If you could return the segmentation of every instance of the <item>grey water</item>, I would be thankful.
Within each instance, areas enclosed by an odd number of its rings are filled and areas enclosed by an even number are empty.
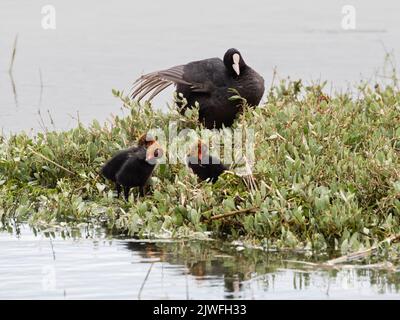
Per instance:
[[[184,1],[180,0],[156,1],[122,1],[0,0],[0,133],[35,132],[46,129],[64,130],[74,127],[79,120],[87,125],[95,119],[102,123],[115,114],[124,114],[121,104],[111,93],[112,88],[128,92],[133,81],[144,73],[208,57],[222,57],[227,48],[234,47],[239,49],[247,63],[264,76],[267,87],[271,85],[274,67],[280,78],[302,79],[307,83],[328,80],[327,90],[345,90],[361,80],[373,81],[386,77],[383,70],[385,54],[391,51],[393,59],[399,58],[400,46],[399,0],[320,1],[316,0],[246,1]],[[219,245],[212,242],[159,241],[147,242],[106,237],[102,234],[86,236],[66,237],[58,233],[50,237],[24,226],[19,233],[0,232],[0,298],[73,299],[119,298],[128,299],[209,299],[226,298],[249,299],[369,299],[399,299],[399,272],[371,269],[314,270],[285,261],[302,258]],[[353,4],[356,14],[356,29],[347,31],[342,28],[343,5]],[[42,6],[51,4],[56,10],[56,29],[42,29]],[[155,99],[154,107],[163,108],[172,101],[172,88]],[[8,74],[14,41],[18,35],[12,75]]]
[[[267,87],[271,85],[273,71],[275,67],[280,78],[290,77],[294,79],[300,78],[307,83],[328,80],[327,90],[345,90],[361,80],[373,80],[382,73],[376,71],[383,66],[386,51],[393,52],[394,58],[398,58],[400,51],[400,23],[398,17],[400,2],[395,0],[320,1],[316,0],[282,1],[233,0],[225,1],[204,0],[200,2],[176,0],[140,1],[116,0],[112,2],[89,0],[85,1],[1,0],[0,5],[0,129],[6,134],[12,132],[49,129],[64,130],[75,126],[78,117],[85,125],[96,119],[102,123],[110,118],[110,114],[123,114],[120,103],[111,93],[112,88],[128,91],[133,81],[144,73],[208,57],[222,57],[227,48],[235,47],[239,49],[247,63],[264,76]],[[355,30],[342,29],[343,6],[352,4],[355,10]],[[41,13],[42,7],[51,4],[55,10],[55,29],[44,29],[41,24],[46,15]],[[164,108],[172,99],[172,87],[155,101],[155,107]],[[13,46],[17,34],[18,38],[12,80],[8,73]]]
[[[267,253],[258,249],[252,249],[211,241],[150,241],[112,238],[106,237],[101,231],[70,234],[59,232],[47,232],[35,233],[25,225],[21,225],[16,233],[0,232],[0,299],[213,299],[400,299],[400,271],[365,268],[321,269],[308,267],[291,261],[305,259],[301,255],[292,253]]]

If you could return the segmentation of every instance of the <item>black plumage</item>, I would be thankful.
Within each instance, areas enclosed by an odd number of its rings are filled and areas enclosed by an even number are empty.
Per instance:
[[[102,175],[107,179],[108,179],[112,181],[116,184],[117,196],[118,197],[119,197],[121,190],[121,185],[117,183],[117,179],[116,176],[118,172],[126,161],[130,156],[131,155],[133,155],[138,152],[141,147],[133,147],[128,149],[120,151],[113,156],[110,160],[105,163],[101,170]]]
[[[144,196],[144,188],[154,169],[156,162],[154,161],[149,161],[150,159],[146,156],[148,151],[145,147],[141,147],[135,152],[130,154],[116,175],[116,184],[123,186],[125,199],[128,199],[129,195],[129,190],[134,187],[139,187],[140,196]],[[158,153],[154,156],[157,157]]]
[[[139,187],[140,194],[144,196],[144,188],[154,169],[157,159],[162,156],[162,150],[160,146],[153,138],[149,138],[144,134],[139,140],[137,147],[133,147],[125,150],[120,151],[116,154],[102,167],[101,172],[104,177],[112,181],[116,184],[117,194],[118,198],[123,187],[124,191],[124,195],[127,200],[130,192],[128,191],[133,187]]]
[[[224,59],[214,58],[191,62],[185,65],[176,66],[166,70],[159,71],[144,75],[135,82],[131,97],[140,100],[149,94],[149,101],[156,95],[170,85],[175,84],[177,93],[182,93],[187,101],[187,106],[194,106],[196,101],[200,104],[199,116],[200,120],[208,129],[217,128],[221,128],[223,125],[227,127],[232,125],[236,116],[241,110],[242,101],[234,100],[230,101],[229,98],[234,95],[229,89],[233,89],[237,90],[241,97],[245,98],[248,104],[252,106],[258,105],[264,93],[264,78],[246,64],[238,50],[234,49],[230,49],[224,54]],[[177,102],[182,112],[185,110],[181,102]]]
[[[187,158],[188,165],[192,170],[198,177],[199,179],[203,181],[208,179],[210,182],[215,183],[218,179],[221,174],[228,169],[219,159],[208,154],[207,148],[200,140],[197,145],[193,148],[191,152]]]

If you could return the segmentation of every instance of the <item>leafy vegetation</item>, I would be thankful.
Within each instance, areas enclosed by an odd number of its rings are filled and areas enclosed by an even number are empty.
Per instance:
[[[42,132],[32,137],[24,133],[0,138],[0,215],[2,224],[25,221],[36,227],[64,225],[75,226],[86,222],[105,226],[110,232],[138,237],[156,237],[223,238],[236,239],[270,248],[303,248],[315,250],[339,250],[343,253],[369,247],[390,236],[400,234],[400,91],[393,86],[375,86],[361,85],[356,96],[348,93],[329,95],[323,92],[323,85],[303,86],[301,81],[284,81],[270,89],[266,103],[253,109],[244,106],[244,111],[235,124],[235,128],[252,128],[255,133],[255,165],[253,169],[256,188],[251,190],[240,176],[227,172],[214,184],[199,182],[184,164],[161,164],[156,168],[152,182],[152,192],[144,198],[138,198],[136,192],[128,202],[114,197],[113,187],[98,174],[100,167],[116,151],[132,145],[141,134],[151,128],[161,128],[167,133],[171,130],[170,123],[175,122],[178,129],[187,128],[198,130],[196,111],[189,110],[183,117],[173,108],[167,113],[156,111],[148,104],[138,105],[117,91],[113,92],[130,112],[126,117],[116,117],[102,126],[96,120],[87,128],[79,122],[76,128],[63,132]],[[212,220],[213,216],[248,208],[249,212]]]

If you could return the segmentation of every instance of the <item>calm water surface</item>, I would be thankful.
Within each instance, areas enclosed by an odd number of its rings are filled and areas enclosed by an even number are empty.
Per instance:
[[[44,126],[60,130],[76,126],[77,111],[82,122],[90,123],[94,118],[102,122],[110,118],[110,113],[121,114],[120,102],[110,94],[112,88],[128,90],[132,82],[143,73],[209,57],[222,57],[227,48],[236,47],[240,49],[247,62],[264,76],[268,87],[271,83],[273,68],[277,67],[280,77],[302,78],[307,82],[325,79],[329,81],[328,89],[344,89],[361,79],[373,79],[376,69],[383,66],[385,50],[394,50],[394,56],[399,58],[400,48],[400,2],[396,0],[355,0],[351,1],[287,0],[276,1],[240,0],[219,1],[205,0],[200,2],[175,0],[141,1],[114,0],[111,5],[110,1],[13,0],[0,0],[0,129],[6,133],[32,129],[43,130],[38,112],[42,114]],[[56,30],[44,30],[41,26],[41,7],[50,3],[56,8]],[[342,6],[352,4],[356,10],[356,30],[347,32],[341,28]],[[7,72],[9,66],[14,39],[19,34],[12,82]],[[171,100],[171,89],[157,99],[155,105],[162,108]],[[48,109],[54,124],[47,114]]]
[[[355,0],[350,3],[356,7],[356,31],[341,30],[342,8],[349,1],[287,0],[275,1],[241,0],[192,2],[175,0],[163,1],[84,1],[0,0],[0,128],[4,133],[42,130],[44,126],[60,130],[75,126],[78,112],[81,121],[87,124],[96,119],[103,123],[112,114],[122,114],[119,102],[111,94],[111,88],[127,90],[134,79],[143,73],[209,57],[222,56],[228,47],[240,48],[247,62],[264,76],[267,86],[271,85],[272,72],[276,65],[280,77],[302,78],[307,82],[328,79],[331,90],[341,90],[362,79],[373,79],[377,69],[383,65],[385,50],[394,50],[394,57],[399,58],[400,46],[400,2],[396,0]],[[41,298],[70,299],[74,298],[173,299],[206,299],[227,298],[250,299],[305,299],[368,298],[399,299],[399,272],[353,269],[336,271],[301,269],[301,265],[287,263],[285,259],[303,259],[299,257],[263,253],[257,250],[237,250],[230,246],[222,247],[212,242],[142,242],[105,238],[100,234],[88,237],[64,238],[58,234],[52,239],[41,234],[35,236],[29,228],[23,227],[20,234],[0,232],[0,298]],[[56,8],[57,30],[43,30],[41,26],[41,8],[50,3]],[[12,78],[7,74],[14,40],[18,33],[17,51]],[[162,108],[171,100],[171,89],[154,101],[156,106]]]
[[[35,236],[28,227],[22,225],[19,235],[4,232],[0,233],[0,299],[147,299],[400,299],[400,271],[390,271],[367,269],[321,270],[308,269],[299,264],[285,261],[295,259],[300,260],[305,258],[298,255],[290,254],[267,253],[254,249],[246,249],[209,241],[173,242],[168,241],[148,242],[135,240],[105,239],[101,233],[87,235],[81,234],[71,237],[64,237],[59,233],[50,235],[39,234]]]

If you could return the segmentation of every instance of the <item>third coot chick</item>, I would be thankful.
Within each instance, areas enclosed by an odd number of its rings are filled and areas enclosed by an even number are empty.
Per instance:
[[[208,154],[207,146],[199,140],[197,144],[193,147],[187,159],[188,165],[197,176],[203,181],[208,179],[213,183],[215,183],[221,174],[228,169],[225,165],[221,163],[220,159],[214,157]]]
[[[223,60],[219,58],[213,58],[197,61],[144,75],[135,82],[131,97],[139,100],[151,93],[149,101],[160,92],[172,84],[176,84],[176,93],[182,93],[187,102],[187,106],[194,106],[196,101],[200,104],[199,116],[199,120],[209,129],[215,128],[228,127],[232,125],[236,116],[241,110],[241,101],[235,100],[230,102],[229,98],[234,95],[229,89],[235,89],[239,92],[240,96],[246,99],[249,105],[254,106],[258,105],[264,93],[264,78],[246,64],[241,54],[237,49],[231,48],[225,54]],[[185,111],[181,103],[177,103],[181,109],[181,113]]]

